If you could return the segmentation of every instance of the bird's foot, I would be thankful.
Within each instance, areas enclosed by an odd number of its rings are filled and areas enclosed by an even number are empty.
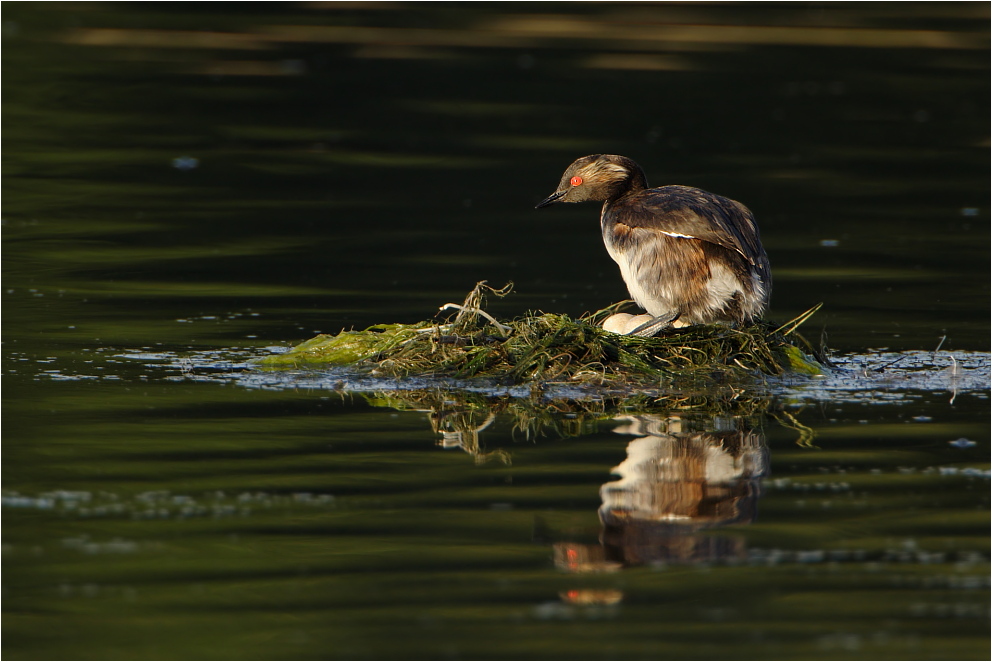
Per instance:
[[[651,337],[661,330],[677,324],[679,313],[664,315],[656,317],[648,314],[634,315],[623,313],[617,313],[606,319],[603,323],[604,330],[623,335],[637,335],[643,337]]]
[[[674,326],[681,314],[679,311],[674,313],[654,317],[626,333],[629,335],[635,335],[641,337],[651,337],[655,335],[660,331]]]

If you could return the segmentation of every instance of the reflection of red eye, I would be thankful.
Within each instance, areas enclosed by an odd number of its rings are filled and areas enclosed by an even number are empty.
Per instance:
[[[573,176],[570,181],[571,185],[573,186],[577,186],[582,184],[583,183],[583,179],[579,176]]]

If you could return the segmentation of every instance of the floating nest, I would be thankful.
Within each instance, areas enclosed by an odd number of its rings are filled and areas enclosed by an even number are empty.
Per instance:
[[[666,330],[651,338],[610,333],[601,328],[602,322],[627,302],[575,319],[560,314],[533,313],[508,321],[499,321],[484,311],[485,295],[506,296],[513,284],[500,289],[490,288],[485,281],[478,283],[462,304],[445,304],[440,311],[458,310],[453,319],[443,322],[425,321],[414,324],[378,324],[361,331],[343,331],[336,335],[320,335],[281,354],[262,359],[259,364],[270,368],[344,366],[375,376],[390,377],[425,376],[460,378],[484,378],[506,384],[562,382],[610,387],[654,386],[702,379],[710,383],[758,375],[780,375],[785,373],[820,374],[828,363],[823,352],[815,349],[795,330],[821,307],[817,305],[788,323],[778,326],[762,322],[748,326],[702,325]]]

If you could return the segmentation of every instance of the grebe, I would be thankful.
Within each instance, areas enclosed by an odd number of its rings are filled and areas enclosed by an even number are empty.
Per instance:
[[[752,213],[739,202],[692,187],[673,185],[649,189],[642,168],[625,156],[598,154],[579,158],[567,168],[556,191],[535,207],[540,208],[559,202],[603,201],[600,221],[604,242],[611,257],[617,262],[632,298],[650,314],[633,317],[622,313],[608,319],[603,328],[617,332],[649,336],[666,327],[720,322],[744,325],[760,317],[768,305],[772,283],[769,263]]]

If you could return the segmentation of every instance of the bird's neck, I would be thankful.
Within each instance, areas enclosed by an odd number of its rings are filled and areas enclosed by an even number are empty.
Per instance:
[[[628,192],[636,193],[636,192],[647,189],[648,187],[646,176],[641,168],[635,164],[633,167],[628,170],[630,171]]]
[[[608,194],[605,200],[605,205],[608,205],[616,201],[625,196],[635,194],[647,188],[647,182],[645,174],[638,164],[625,157],[619,157],[623,159],[622,164],[627,172],[627,176],[614,184]]]
[[[609,206],[628,196],[634,195],[647,188],[646,178],[643,173],[639,169],[631,173],[630,177],[622,181],[610,191],[604,202],[604,210]]]

